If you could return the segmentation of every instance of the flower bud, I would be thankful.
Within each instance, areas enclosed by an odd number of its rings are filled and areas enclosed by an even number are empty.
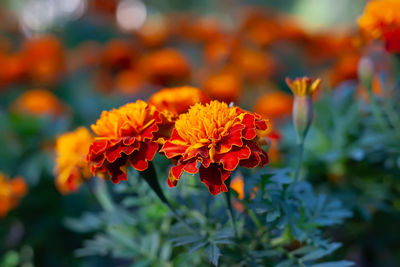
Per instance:
[[[373,79],[373,70],[374,68],[373,63],[371,59],[367,57],[362,57],[364,58],[361,58],[358,64],[358,77],[362,85],[366,87],[369,91],[369,88],[371,88]]]
[[[303,142],[311,124],[313,116],[312,97],[312,93],[318,89],[320,84],[320,79],[313,80],[313,79],[306,77],[296,78],[294,81],[288,78],[286,79],[286,83],[292,91],[294,95],[293,108],[292,114],[294,127],[296,131],[299,143]]]

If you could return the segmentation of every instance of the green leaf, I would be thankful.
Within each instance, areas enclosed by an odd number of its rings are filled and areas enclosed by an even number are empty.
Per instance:
[[[221,255],[220,250],[217,246],[216,244],[212,243],[208,246],[208,257],[211,262],[216,266],[218,266],[218,262],[219,258]]]
[[[329,262],[316,264],[309,266],[312,267],[343,267],[354,266],[354,263],[349,261],[337,261],[335,262]]]

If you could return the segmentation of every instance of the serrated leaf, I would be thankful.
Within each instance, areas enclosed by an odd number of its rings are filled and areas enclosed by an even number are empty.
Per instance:
[[[211,262],[216,266],[218,266],[218,262],[219,258],[221,255],[220,250],[217,246],[216,244],[212,243],[208,246],[208,257],[210,261]]]
[[[201,248],[208,244],[208,241],[203,241],[205,242],[200,242],[193,245],[189,248],[188,253],[191,254]]]
[[[175,246],[179,246],[188,244],[197,242],[201,240],[202,240],[202,238],[201,236],[193,235],[191,236],[184,236],[171,239],[170,241],[174,243],[172,244]]]
[[[278,209],[271,211],[267,214],[266,219],[267,223],[269,223],[273,221],[279,217],[280,215],[280,210]]]
[[[293,267],[294,265],[294,260],[292,259],[289,259],[285,260],[276,265],[275,267]]]
[[[335,262],[328,262],[316,264],[309,266],[312,267],[345,267],[354,266],[354,263],[349,261],[337,261]]]

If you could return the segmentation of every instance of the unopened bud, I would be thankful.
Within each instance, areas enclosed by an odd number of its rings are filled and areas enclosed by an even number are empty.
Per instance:
[[[286,82],[292,91],[294,95],[293,110],[293,121],[294,127],[296,131],[299,143],[303,142],[311,125],[313,117],[313,106],[312,93],[318,89],[320,84],[320,79],[313,80],[313,79],[306,77],[296,78],[294,81],[288,78],[287,77]]]
[[[369,90],[372,86],[373,77],[374,67],[373,63],[371,59],[367,57],[364,57],[360,59],[358,65],[358,77],[362,85],[366,87]]]

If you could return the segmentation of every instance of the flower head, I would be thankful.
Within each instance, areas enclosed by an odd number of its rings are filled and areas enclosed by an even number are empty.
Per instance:
[[[24,44],[24,48],[23,52],[25,61],[27,65],[29,75],[31,79],[38,82],[47,84],[48,83],[53,83],[64,69],[65,67],[65,57],[63,47],[60,41],[56,38],[52,36],[43,36],[30,39]]]
[[[56,180],[56,185],[60,192],[65,194],[76,191],[85,180],[91,177],[88,164],[86,160],[86,156],[89,150],[89,147],[93,140],[93,137],[89,131],[84,127],[80,127],[75,130],[62,135],[57,138],[55,150],[56,154],[55,170]]]
[[[46,90],[40,89],[30,90],[25,92],[20,96],[16,100],[13,105],[13,108],[18,112],[31,114],[36,116],[49,115],[57,116],[61,113],[63,109],[63,105],[55,95],[51,92]]]
[[[292,109],[292,104],[293,100],[291,95],[280,91],[272,91],[261,96],[254,106],[254,111],[260,115],[265,118],[280,118],[286,115],[291,113]]]
[[[9,211],[17,206],[21,198],[26,195],[27,189],[26,185],[25,180],[19,177],[12,179],[10,179],[0,172],[0,204],[1,202],[0,209],[0,218],[6,215]]]
[[[189,78],[190,74],[190,67],[188,62],[184,55],[177,50],[171,49],[161,49],[154,52],[145,55],[139,60],[138,67],[149,81],[158,84],[165,85],[173,83],[180,82]]]
[[[167,88],[163,89],[151,96],[148,103],[153,105],[160,110],[166,110],[176,114],[180,114],[185,112],[193,105],[197,103],[208,103],[210,100],[208,96],[201,90],[197,88],[188,86],[181,86],[183,87]]]
[[[400,52],[398,42],[399,38],[398,35],[400,28],[400,1],[396,0],[375,0],[369,2],[366,7],[363,14],[358,20],[359,26],[364,33],[369,37],[373,39],[382,39],[385,41],[387,50],[390,52]]]
[[[286,78],[286,82],[289,87],[295,96],[301,96],[312,95],[312,93],[318,89],[320,84],[320,79],[314,79],[307,77],[300,77],[302,78],[297,78],[294,80],[289,79],[291,78]]]
[[[236,169],[238,165],[249,168],[253,168],[257,166],[264,166],[268,161],[267,153],[261,148],[258,142],[257,130],[265,130],[267,127],[267,121],[262,119],[259,115],[249,113],[237,107],[230,107],[224,102],[213,101],[206,105],[198,104],[191,107],[187,113],[181,114],[175,124],[175,128],[172,133],[171,138],[165,142],[161,151],[164,152],[167,158],[177,160],[177,165],[171,169],[168,181],[169,186],[175,186],[182,175],[183,171],[193,174],[199,172],[201,181],[207,186],[211,194],[215,195],[228,190],[224,182],[230,175],[232,171]]]
[[[103,111],[100,118],[91,128],[97,136],[94,140],[89,149],[88,159],[92,173],[109,174],[113,182],[117,183],[122,180],[127,180],[126,168],[129,164],[139,171],[143,171],[147,169],[149,161],[153,159],[159,148],[159,143],[164,138],[168,136],[173,123],[173,116],[165,112],[160,112],[152,105],[148,104],[141,100],[139,100],[134,103],[127,104],[119,108],[108,111]]]
[[[292,113],[294,126],[296,131],[299,143],[303,142],[306,135],[311,124],[313,116],[312,93],[316,91],[319,87],[320,83],[320,79],[315,80],[307,77],[303,77],[297,78],[294,81],[289,78],[286,78],[286,82],[287,84],[294,94],[293,109]]]
[[[205,91],[214,99],[228,103],[232,102],[236,102],[239,98],[242,90],[242,81],[236,72],[228,70],[229,71],[223,71],[219,73],[215,74],[211,76],[205,81],[204,86]]]
[[[400,10],[400,1],[396,0],[373,0],[367,4],[363,13],[358,19],[358,23],[360,27],[366,34],[374,39],[378,39],[382,38],[385,33],[392,30],[400,28],[400,15],[398,11]]]

